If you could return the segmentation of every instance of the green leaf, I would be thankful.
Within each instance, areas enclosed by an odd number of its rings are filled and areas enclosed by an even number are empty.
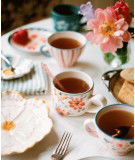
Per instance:
[[[117,49],[116,54],[119,55],[124,56],[122,55],[127,55],[127,47],[128,43],[126,42],[123,43],[123,48]]]
[[[127,63],[128,59],[128,50],[127,49],[128,43],[126,42],[123,43],[123,48],[117,49],[116,53],[122,64],[123,64]]]
[[[124,55],[126,56],[118,56],[122,64],[124,64],[128,62],[128,55]]]
[[[108,52],[104,54],[104,59],[109,65],[115,57],[111,52]]]

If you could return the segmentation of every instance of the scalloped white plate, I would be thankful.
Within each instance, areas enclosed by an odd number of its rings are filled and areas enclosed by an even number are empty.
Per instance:
[[[22,96],[20,92],[14,91],[4,91],[6,92],[2,92],[2,96],[1,113],[2,113],[1,124],[2,129],[1,130],[1,134],[2,138],[1,139],[2,143],[1,148],[1,154],[3,155],[7,155],[15,153],[21,153],[32,147],[38,142],[42,140],[45,136],[49,134],[52,128],[52,121],[48,116],[48,108],[45,101],[36,99],[35,98],[27,99]]]

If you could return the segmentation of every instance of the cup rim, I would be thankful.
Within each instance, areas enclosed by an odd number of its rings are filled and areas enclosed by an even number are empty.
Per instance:
[[[75,6],[76,5],[66,4],[59,4],[57,5],[53,8],[51,12],[53,13],[51,14],[55,14],[57,16],[67,17],[76,16],[82,16],[78,13],[79,14],[73,14],[67,15],[61,14],[55,11],[56,7],[63,6],[72,7],[76,9],[78,9],[79,12],[79,7]]]
[[[102,132],[107,136],[116,140],[129,141],[127,142],[131,141],[129,142],[134,141],[134,137],[132,138],[125,139],[123,138],[119,138],[115,137],[115,138],[103,131],[98,125],[97,118],[100,112],[105,109],[109,107],[117,105],[115,106],[127,106],[133,108],[133,106],[131,105],[126,104],[122,104],[116,103],[117,104],[113,104],[107,105],[98,111],[95,116],[95,121],[96,125],[101,132]]]
[[[94,82],[92,78],[86,73],[81,71],[74,71],[72,70],[70,71],[71,70],[67,71],[61,72],[54,77],[53,81],[53,85],[55,88],[56,89],[65,94],[68,95],[76,96],[88,93],[89,92],[94,88]],[[84,92],[80,93],[74,93],[76,94],[65,92],[59,89],[54,85],[54,81],[55,77],[63,73],[65,73],[66,72],[76,72],[84,74],[89,77],[90,77],[91,81],[92,79],[92,83],[93,83],[91,88]]]
[[[47,40],[47,43],[52,47],[59,50],[71,50],[83,48],[86,44],[87,42],[87,38],[86,40],[85,36],[80,33],[73,31],[59,31],[61,32],[56,32],[49,36]],[[54,36],[54,35],[63,33],[64,35],[65,32],[70,33],[68,32],[73,33],[74,33],[78,34],[84,38],[85,38],[85,43],[81,45],[78,47],[69,49],[57,48],[53,46],[49,43],[49,39]],[[72,39],[74,39],[73,37]],[[64,36],[63,35],[63,37],[64,37]],[[81,42],[80,41],[80,43],[81,43]]]

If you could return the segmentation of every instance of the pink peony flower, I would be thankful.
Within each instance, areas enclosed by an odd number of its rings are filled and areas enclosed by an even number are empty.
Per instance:
[[[118,48],[122,48],[123,46],[123,41],[126,42],[127,42],[131,39],[131,35],[130,34],[127,30],[128,28],[128,24],[125,20],[124,18],[117,19],[112,10],[109,6],[108,8],[104,9],[97,9],[95,12],[95,14],[96,18],[94,19],[89,20],[87,24],[88,28],[93,30],[93,31],[88,33],[87,36],[88,40],[99,45],[100,45],[101,49],[104,53],[109,52],[115,52]]]

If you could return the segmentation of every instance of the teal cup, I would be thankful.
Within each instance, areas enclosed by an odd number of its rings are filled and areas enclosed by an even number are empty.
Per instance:
[[[81,23],[82,15],[81,15],[77,12],[79,12],[79,7],[73,5],[65,4],[60,4],[62,5],[58,5],[53,8],[51,14],[54,22],[54,26],[55,30],[59,32],[60,31],[79,31],[82,27],[84,24]]]

